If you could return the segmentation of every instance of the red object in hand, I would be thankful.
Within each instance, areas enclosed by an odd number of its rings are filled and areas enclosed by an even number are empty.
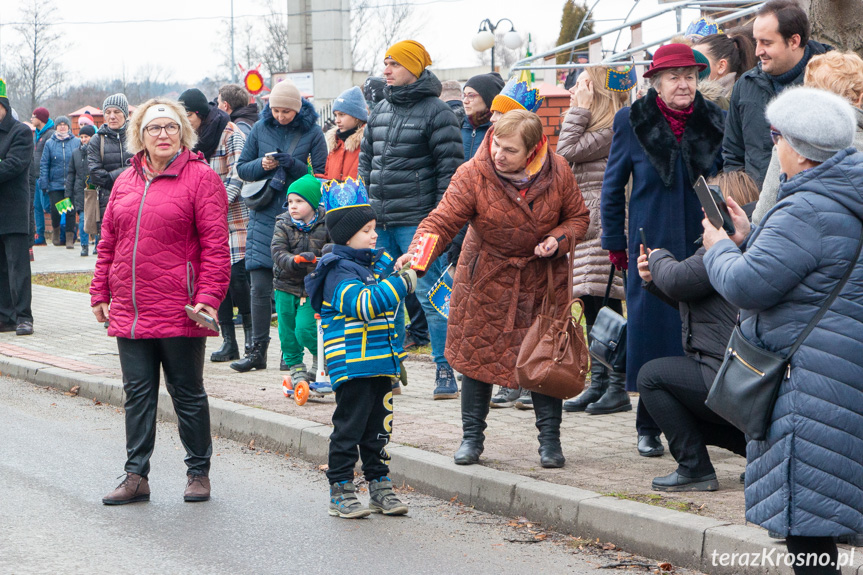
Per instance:
[[[628,259],[626,250],[610,250],[609,253],[609,259],[616,268],[620,270],[628,270]]]

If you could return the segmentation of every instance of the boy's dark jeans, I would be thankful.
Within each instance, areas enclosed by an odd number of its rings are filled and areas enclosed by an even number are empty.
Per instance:
[[[359,455],[362,459],[362,469],[366,480],[370,481],[389,474],[389,456],[385,449],[392,431],[392,379],[389,377],[354,378],[341,384],[335,392],[337,406],[332,417],[334,430],[330,437],[327,477],[330,484],[353,480],[354,468]]]

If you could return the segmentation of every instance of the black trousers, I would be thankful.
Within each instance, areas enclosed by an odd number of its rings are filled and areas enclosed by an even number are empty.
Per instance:
[[[208,399],[203,384],[203,373],[206,337],[182,337],[136,340],[118,337],[117,341],[124,383],[127,461],[124,470],[147,477],[150,467],[149,461],[155,444],[157,406],[161,367],[165,374],[165,387],[171,396],[177,417],[180,439],[186,451],[185,461],[190,475],[208,475],[212,450]]]
[[[271,269],[256,269],[250,271],[251,285],[251,307],[253,342],[269,341],[270,326],[273,310],[272,300],[273,292],[273,273]]]
[[[354,468],[359,456],[362,460],[362,469],[367,482],[389,475],[389,455],[386,450],[392,431],[393,412],[392,405],[392,379],[388,377],[352,379],[342,383],[335,392],[337,406],[332,417],[334,429],[330,437],[327,477],[330,484],[353,480]]]
[[[65,190],[53,190],[48,192],[48,194],[50,201],[50,210],[53,229],[58,230],[60,229],[61,214],[57,211],[56,203],[62,201],[65,196]],[[67,231],[72,231],[67,225],[66,227]],[[63,238],[63,242],[65,243],[65,238]]]
[[[828,537],[786,536],[786,543],[789,553],[796,555],[793,570],[796,575],[837,575],[841,574],[841,568],[837,565],[838,559],[838,549],[834,538]],[[821,565],[821,558],[826,554],[829,558],[828,565]],[[805,565],[808,559],[809,565]],[[803,565],[798,565],[799,561]]]
[[[223,324],[233,322],[233,308],[237,306],[239,314],[246,315],[251,313],[250,290],[249,275],[245,268],[245,260],[243,259],[231,265],[231,274],[229,288],[225,298],[218,309],[218,321]]]
[[[700,477],[714,472],[706,447],[711,444],[745,456],[746,442],[744,434],[728,423],[704,404],[712,381],[705,380],[701,363],[689,357],[668,357],[650,361],[641,368],[638,378],[638,388],[641,395],[641,401],[667,438],[669,449],[679,466],[678,473],[687,477]]]
[[[31,307],[32,296],[31,273],[29,254],[32,237],[27,234],[1,234],[0,239],[0,321],[11,324],[17,324],[25,321],[32,322],[33,318]]]
[[[428,325],[423,308],[415,293],[412,293],[405,297],[405,304],[409,319],[409,324],[406,329],[407,332],[416,343],[423,345],[427,344],[430,340]]]

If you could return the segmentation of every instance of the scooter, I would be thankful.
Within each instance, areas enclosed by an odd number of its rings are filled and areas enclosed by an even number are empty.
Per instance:
[[[318,368],[313,381],[308,381],[302,380],[293,385],[290,375],[284,376],[282,386],[285,397],[290,398],[292,397],[298,406],[302,406],[310,399],[321,399],[333,394],[329,376],[326,370],[326,363],[324,351],[323,334],[321,326],[321,315],[315,314],[317,325],[317,335],[318,343],[317,362]]]

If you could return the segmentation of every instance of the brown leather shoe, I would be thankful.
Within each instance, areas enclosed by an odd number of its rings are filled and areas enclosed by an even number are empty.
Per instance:
[[[137,474],[131,473],[127,473],[125,477],[115,490],[102,499],[103,504],[108,505],[122,505],[137,502],[149,501],[150,497],[150,491],[147,479]]]
[[[211,484],[208,477],[203,475],[193,475],[189,474],[187,484],[184,494],[184,501],[189,502],[195,502],[206,501],[210,499]]]

